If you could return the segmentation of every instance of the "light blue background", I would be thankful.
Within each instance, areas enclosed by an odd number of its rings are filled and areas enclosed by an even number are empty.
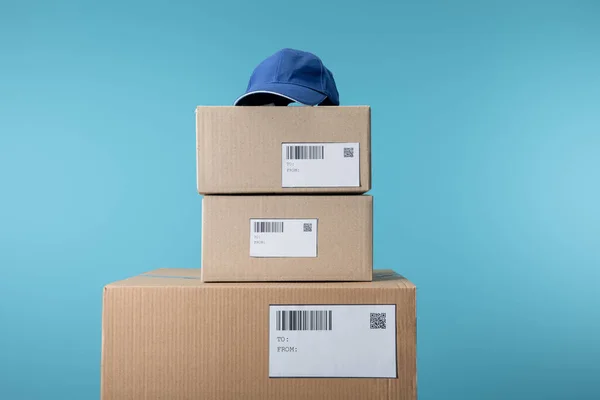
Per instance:
[[[397,269],[418,285],[419,394],[421,400],[542,399],[600,399],[600,187],[600,4],[596,1],[412,1],[263,1],[159,2],[1,1],[0,12],[0,399],[95,399],[99,397],[102,286],[106,283],[159,267],[198,267],[200,260],[200,196],[195,193],[194,106],[230,104],[243,92],[251,70],[260,60],[284,46],[316,52],[335,74],[343,105],[372,105],[376,267]]]

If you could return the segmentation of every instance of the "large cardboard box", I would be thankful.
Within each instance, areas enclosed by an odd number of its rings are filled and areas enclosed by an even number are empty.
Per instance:
[[[363,193],[371,189],[370,108],[366,106],[338,107],[247,107],[207,106],[196,108],[197,170],[197,187],[200,194],[283,193]]]
[[[307,283],[202,283],[197,270],[163,269],[107,285],[104,290],[102,332],[101,400],[200,400],[301,400],[378,400],[383,399],[416,400],[416,336],[415,285],[390,271],[377,271],[373,282]]]
[[[301,196],[269,195],[265,196],[204,196],[202,204],[202,275],[205,282],[230,281],[367,281],[372,280],[373,254],[373,198],[368,195]]]

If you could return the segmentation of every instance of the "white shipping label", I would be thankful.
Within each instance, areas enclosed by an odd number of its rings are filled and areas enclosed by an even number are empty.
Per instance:
[[[314,377],[397,378],[396,345],[396,305],[270,305],[269,352],[269,377]]]
[[[360,158],[359,149],[359,143],[282,143],[282,187],[356,187],[360,186],[359,162]]]
[[[250,257],[317,257],[317,237],[318,219],[250,219]]]

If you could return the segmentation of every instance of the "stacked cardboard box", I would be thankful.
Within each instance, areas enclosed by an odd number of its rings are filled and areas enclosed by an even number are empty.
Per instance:
[[[368,107],[198,107],[196,119],[197,129],[198,191],[206,195],[203,200],[203,227],[202,268],[204,281],[368,281],[372,279],[372,196],[360,195],[370,189],[370,111]]]
[[[106,286],[104,295],[102,373],[102,399],[125,399],[416,399],[416,329],[415,286],[392,271],[373,271],[373,197],[364,194],[371,188],[370,107],[197,107],[197,190],[202,195],[202,270],[161,269]]]

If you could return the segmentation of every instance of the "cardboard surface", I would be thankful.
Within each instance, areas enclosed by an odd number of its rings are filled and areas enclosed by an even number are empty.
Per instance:
[[[198,269],[180,270],[162,269],[105,286],[103,300],[101,390],[101,400],[206,399],[288,400],[311,399],[368,400],[373,399],[416,400],[416,289],[409,281],[389,271],[376,271],[373,282],[304,283],[300,282],[270,283],[202,283]],[[269,378],[269,307],[274,304],[395,304],[397,378]]]
[[[202,275],[205,282],[226,281],[368,281],[372,280],[373,254],[373,199],[370,195],[335,196],[205,196],[203,200],[202,221]],[[316,219],[317,252],[315,257],[278,257],[274,258],[252,257],[250,251],[252,235],[251,220],[256,218],[271,219]]]
[[[249,107],[205,106],[196,108],[197,174],[197,189],[200,194],[281,193],[366,193],[371,187],[370,106],[340,107]],[[360,147],[359,174],[359,187],[282,187],[282,143],[330,143],[358,143]]]

